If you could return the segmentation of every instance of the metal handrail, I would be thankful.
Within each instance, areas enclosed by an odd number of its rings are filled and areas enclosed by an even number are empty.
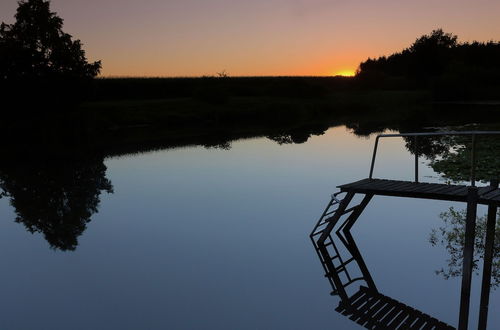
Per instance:
[[[436,132],[414,133],[381,134],[377,135],[375,142],[371,165],[370,170],[369,178],[372,179],[373,175],[377,151],[380,138],[395,137],[414,137],[415,149],[415,182],[419,182],[418,159],[419,159],[418,148],[418,137],[425,136],[451,136],[470,135],[472,144],[471,163],[471,186],[475,187],[476,177],[476,135],[500,135],[500,131],[448,131],[446,132]]]

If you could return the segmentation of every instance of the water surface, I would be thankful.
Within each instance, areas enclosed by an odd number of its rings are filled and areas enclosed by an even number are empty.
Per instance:
[[[346,127],[335,127],[300,144],[279,144],[263,137],[232,142],[230,150],[199,147],[187,147],[104,159],[105,173],[98,159],[77,174],[86,186],[77,181],[67,185],[76,193],[72,200],[85,201],[82,206],[69,205],[55,206],[58,215],[66,209],[77,209],[78,215],[68,213],[75,226],[63,230],[55,223],[45,223],[42,219],[54,219],[37,214],[44,206],[32,211],[33,200],[42,201],[50,182],[37,186],[39,197],[32,198],[21,183],[23,174],[12,169],[2,179],[9,182],[10,195],[0,199],[0,259],[3,265],[0,305],[0,329],[350,329],[359,329],[358,325],[334,311],[339,299],[328,294],[331,290],[309,239],[308,235],[338,185],[367,177],[374,137],[356,137]],[[448,253],[443,247],[430,245],[430,232],[444,223],[439,215],[451,206],[461,209],[464,205],[448,202],[382,197],[375,197],[357,223],[352,233],[381,292],[454,326],[458,323],[460,277],[447,280],[434,272],[447,266]],[[413,160],[401,139],[390,139],[381,145],[375,176],[411,180],[413,176]],[[480,276],[473,279],[473,295],[471,301],[471,326],[477,324]],[[439,176],[422,159],[421,174],[426,181],[439,181]],[[500,296],[494,289],[491,294],[490,311],[500,308]],[[488,326],[492,329],[500,327],[500,315],[490,312]]]

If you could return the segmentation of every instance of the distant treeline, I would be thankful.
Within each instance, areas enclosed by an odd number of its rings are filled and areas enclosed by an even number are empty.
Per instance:
[[[214,103],[223,103],[230,97],[274,97],[317,98],[336,92],[350,90],[430,90],[435,100],[499,99],[500,95],[500,43],[492,41],[486,42],[468,42],[460,43],[457,36],[439,29],[418,38],[410,47],[394,54],[364,61],[360,64],[355,77],[239,77],[219,76],[195,78],[107,78],[96,79],[90,100],[136,99],[154,99],[184,97],[189,97]]]
[[[103,78],[95,80],[93,90],[90,96],[91,100],[143,99],[156,99],[186,97],[190,97],[210,102],[217,103],[224,102],[230,96],[251,97],[291,97],[304,98],[321,97],[334,91],[351,90],[354,86],[354,79],[347,77],[215,77],[185,78]]]
[[[410,47],[389,56],[384,56],[374,59],[369,59],[360,64],[356,77],[360,85],[365,88],[394,89],[427,89],[432,90],[436,98],[453,99],[484,98],[498,97],[500,86],[500,43],[492,41],[488,42],[470,42],[460,43],[457,36],[439,29],[417,39]]]

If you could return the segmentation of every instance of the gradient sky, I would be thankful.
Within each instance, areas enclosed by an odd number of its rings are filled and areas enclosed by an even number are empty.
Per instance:
[[[402,0],[250,0],[52,0],[52,9],[65,19],[64,30],[83,42],[89,59],[103,61],[102,76],[189,76],[212,75],[225,70],[232,76],[277,75],[330,75],[354,71],[361,60],[394,52],[408,46],[419,36],[440,27],[459,36],[460,41],[478,40],[483,41],[500,39],[500,0],[433,0],[408,1]],[[17,0],[0,0],[0,22],[13,23]]]

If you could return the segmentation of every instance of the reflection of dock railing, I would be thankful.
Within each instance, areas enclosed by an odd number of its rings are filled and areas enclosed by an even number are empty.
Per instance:
[[[500,135],[500,131],[450,131],[448,132],[408,133],[392,134],[379,134],[376,138],[371,162],[369,178],[372,179],[379,142],[380,138],[399,137],[413,137],[415,160],[415,182],[419,183],[419,174],[418,161],[419,157],[418,146],[418,138],[421,137],[444,136],[471,136],[471,171],[470,178],[471,186],[475,186],[476,178],[476,148],[477,136],[486,135]]]

